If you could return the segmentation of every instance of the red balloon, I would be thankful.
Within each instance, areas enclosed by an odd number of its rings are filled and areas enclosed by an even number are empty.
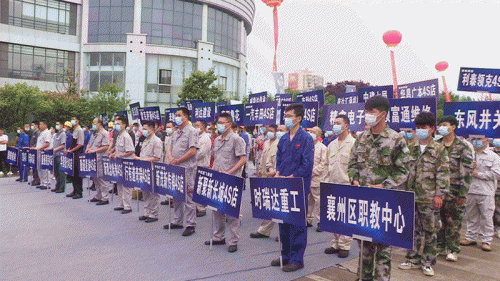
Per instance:
[[[398,45],[401,41],[402,39],[402,35],[399,31],[395,30],[391,30],[384,33],[383,38],[384,43],[389,47],[394,47]]]
[[[438,62],[435,66],[436,70],[441,71],[445,71],[448,67],[449,66],[447,62],[445,61],[440,61],[442,62]]]
[[[275,8],[273,7],[279,7],[282,3],[285,0],[262,0],[267,6]]]

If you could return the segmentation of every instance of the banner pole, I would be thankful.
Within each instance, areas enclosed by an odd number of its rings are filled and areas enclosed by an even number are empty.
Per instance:
[[[137,211],[139,214],[139,190],[137,190],[137,194],[136,198],[137,202]],[[142,196],[142,192],[141,190],[141,194]]]
[[[171,206],[172,202],[173,204],[172,197],[167,196],[167,200],[169,201],[169,207],[168,205],[169,212],[168,212],[169,214],[168,219],[169,217],[168,230],[169,234],[171,231],[171,214],[172,210]]]
[[[280,268],[283,269],[283,262],[282,251],[283,249],[281,241],[280,233],[279,228],[280,228],[280,224],[278,224],[278,242],[280,246],[280,256],[279,254],[280,260]]]
[[[210,241],[210,250],[212,249],[213,239],[213,233],[214,217],[214,211],[212,208],[211,213],[211,224]]]
[[[363,267],[362,260],[363,246],[364,248],[363,243],[365,241],[361,240],[360,239],[360,244],[359,261],[359,267],[358,265],[359,269],[358,274],[359,280],[362,280],[362,269]]]

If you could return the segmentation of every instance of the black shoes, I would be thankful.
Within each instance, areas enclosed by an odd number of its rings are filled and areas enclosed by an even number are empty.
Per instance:
[[[100,201],[96,203],[96,206],[105,205],[109,204],[109,201],[107,200],[103,201]]]
[[[332,248],[334,247],[328,247],[330,248],[326,248],[324,252],[326,253],[324,254],[334,254],[339,253],[340,250],[338,249]]]
[[[186,236],[184,237],[190,236],[195,233],[195,228],[193,226],[190,226],[186,227],[186,228],[182,234],[182,236]]]
[[[23,180],[21,178],[17,178],[19,179],[17,179],[15,180],[19,182]]]
[[[286,264],[288,265],[284,265],[282,269],[285,272],[292,272],[300,269],[304,267],[304,265],[302,264],[299,265],[295,264]]]
[[[228,247],[228,252],[231,253],[236,252],[238,250],[237,245],[232,245]]]
[[[170,225],[170,229],[181,229],[185,228],[181,225],[173,224],[172,223],[170,224],[164,225],[164,229],[169,229],[169,225]]]
[[[123,214],[127,214],[132,212],[132,210],[130,209],[126,210],[124,210],[120,213]]]
[[[62,190],[59,190],[59,189],[54,192],[56,193],[63,193],[66,191]]]
[[[66,195],[66,197],[70,198],[68,197],[72,197],[76,194],[72,192],[72,193]]]
[[[172,202],[174,201],[170,200],[167,199],[167,200],[161,202],[160,204],[163,205],[172,205]]]
[[[219,241],[213,240],[212,241],[212,245],[225,245],[226,243],[225,239],[223,239]],[[205,245],[210,245],[210,240],[206,241],[205,240]]]
[[[98,202],[102,201],[95,198],[93,198],[90,200],[88,201],[93,203]]]
[[[36,188],[38,188],[42,190],[44,190],[48,189],[48,187],[41,185]]]
[[[269,238],[269,236],[264,235],[258,232],[254,233],[252,233],[250,234],[250,238]]]
[[[276,259],[271,261],[271,266],[280,266],[280,258],[278,258]],[[288,264],[288,262],[287,261],[283,261],[283,264],[284,266]]]
[[[79,199],[83,198],[82,194],[76,194],[71,198],[74,199]]]
[[[145,219],[145,222],[148,223],[154,222],[158,221],[158,218],[151,218],[149,217]]]
[[[206,215],[206,211],[196,211],[196,217],[202,217]]]
[[[344,258],[348,257],[349,253],[349,250],[340,250],[338,253],[338,257],[340,258]]]
[[[59,189],[55,188],[50,190],[52,191],[50,192],[55,192]]]
[[[307,227],[312,227],[312,224],[311,223],[307,223]]]
[[[139,220],[143,221],[141,220],[145,220],[149,217],[143,216],[141,216],[140,215]]]
[[[125,209],[122,207],[116,207],[112,210],[118,211],[122,211]]]

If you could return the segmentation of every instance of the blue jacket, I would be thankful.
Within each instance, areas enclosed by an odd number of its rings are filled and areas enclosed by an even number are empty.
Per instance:
[[[276,157],[276,169],[280,174],[282,176],[287,176],[292,175],[295,177],[302,177],[303,179],[305,195],[309,194],[310,190],[311,178],[314,161],[314,142],[311,136],[300,127],[292,141],[290,141],[290,132],[286,133],[279,141]]]
[[[86,131],[84,134],[84,144],[83,149],[85,150],[92,136],[92,133],[90,131]]]
[[[24,133],[20,135],[19,134],[18,145],[17,143],[17,148],[28,147],[30,146],[30,139],[28,134]]]
[[[325,136],[323,139],[323,142],[322,142],[325,146],[329,147],[328,146],[331,142],[337,138],[336,134],[331,140],[327,139],[329,138]]]
[[[70,149],[71,148],[72,140],[73,142],[73,137],[71,132],[66,132],[66,143],[65,145],[66,149]]]

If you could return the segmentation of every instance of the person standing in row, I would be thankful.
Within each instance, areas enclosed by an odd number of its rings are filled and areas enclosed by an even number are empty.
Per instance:
[[[133,155],[135,151],[134,145],[132,139],[126,129],[128,125],[128,121],[123,115],[119,115],[115,117],[114,136],[116,133],[116,139],[113,151],[109,157],[112,158],[133,159]],[[113,209],[119,211],[123,214],[127,214],[132,212],[131,204],[132,196],[132,188],[128,188],[119,183],[117,186],[117,190],[119,201],[119,206]]]
[[[333,128],[333,132],[338,137],[328,145],[327,152],[327,162],[326,166],[327,171],[326,182],[337,184],[348,185],[351,183],[349,178],[348,171],[349,158],[356,141],[352,136],[349,129],[350,121],[346,115],[338,115],[335,119]],[[333,233],[332,246],[324,250],[326,254],[333,254],[338,253],[338,258],[346,258],[349,254],[352,241],[352,237]]]
[[[30,148],[32,150],[36,149],[37,141],[38,137],[40,133],[39,131],[38,122],[36,121],[32,121],[31,123]],[[40,181],[37,168],[33,168],[33,178],[31,183],[30,183],[32,186],[36,186],[40,185]]]
[[[74,199],[79,199],[83,197],[83,179],[79,175],[79,154],[83,151],[84,139],[84,133],[83,129],[79,126],[79,121],[76,117],[72,117],[71,124],[74,128],[72,141],[70,149],[65,149],[65,154],[73,153],[73,175],[71,179],[73,187],[73,191],[69,194],[65,196],[70,197]]]
[[[66,176],[61,170],[61,157],[64,151],[66,143],[66,134],[62,125],[57,121],[55,128],[57,131],[54,138],[53,149],[53,164],[54,174],[56,181],[55,188],[51,190],[56,193],[63,193],[65,190],[66,180]]]
[[[231,115],[227,113],[221,113],[218,118],[217,129],[220,135],[215,139],[212,151],[214,158],[213,170],[235,176],[242,177],[242,168],[246,162],[246,146],[245,142],[242,138],[232,131],[232,127],[233,121]],[[215,210],[213,215],[215,228],[213,235],[214,236],[213,245],[222,245],[226,244],[225,235],[225,231],[226,225],[230,231],[228,252],[232,253],[238,250],[237,245],[239,238],[239,234],[241,226],[241,221],[240,217],[236,218],[229,216]],[[210,245],[211,241],[206,241],[204,245]]]
[[[103,126],[103,122],[101,118],[94,118],[92,128],[93,133],[88,143],[85,153],[88,154],[96,153],[96,177],[92,179],[96,188],[96,193],[95,197],[90,200],[90,202],[96,202],[96,206],[105,205],[109,204],[109,195],[110,183],[103,180],[103,156],[106,154],[109,147],[109,136],[108,132],[104,130]]]
[[[19,150],[29,147],[29,138],[28,134],[25,132],[25,128],[29,125],[27,123],[24,128],[20,127],[18,128],[17,132],[19,136],[17,147]],[[17,181],[22,182],[27,182],[28,180],[28,175],[29,167],[23,164],[21,160],[19,159],[19,165],[18,164],[19,170],[19,178],[15,180]],[[19,153],[19,157],[20,158],[21,158],[21,153]]]
[[[37,167],[38,173],[40,180],[40,184],[37,188],[44,190],[49,188],[50,184],[50,180],[49,169],[41,169],[41,155],[42,151],[44,151],[48,148],[50,144],[51,134],[47,127],[46,123],[42,121],[39,123],[40,133],[37,139],[36,149],[37,151]]]
[[[498,185],[497,189],[495,193],[495,202],[494,221],[494,225],[496,233],[496,235],[500,240],[500,179],[497,179],[498,183],[496,184]],[[500,138],[496,138],[498,139],[494,139],[493,144],[494,148],[493,150],[500,158]]]
[[[312,227],[313,219],[316,218],[317,222],[317,231],[320,232],[320,183],[325,180],[327,157],[327,148],[319,139],[322,133],[320,128],[316,126],[310,129],[309,132],[314,142],[314,160],[313,171],[311,181],[311,191],[308,197],[307,223],[307,227]]]
[[[194,189],[194,183],[196,175],[196,154],[199,147],[198,144],[198,135],[196,130],[188,123],[190,114],[188,108],[180,107],[176,113],[175,122],[178,128],[172,135],[170,151],[171,159],[169,164],[179,166],[185,168],[187,189],[186,196],[186,202],[180,202],[173,199],[174,216],[170,225],[170,229],[183,229],[184,218],[187,226],[181,236],[189,236],[194,234],[196,225],[196,205],[192,200]],[[169,225],[164,225],[165,229],[169,229]]]
[[[197,152],[196,157],[197,167],[210,168],[210,164],[211,150],[212,143],[210,139],[210,135],[206,131],[207,123],[203,120],[199,120],[195,122],[195,127],[199,134],[198,145],[199,143],[199,148]],[[206,207],[200,204],[196,204],[196,217],[202,217],[206,215]]]
[[[157,162],[163,159],[163,144],[159,137],[154,134],[155,122],[151,121],[145,121],[142,125],[143,127],[142,134],[145,138],[142,144],[141,151],[139,157],[135,156],[136,161],[137,160],[155,162]],[[143,220],[147,223],[154,222],[158,220],[158,213],[160,202],[160,198],[158,194],[153,192],[147,192],[143,191],[144,201],[143,215],[139,217],[139,220]]]
[[[175,125],[172,121],[168,121],[165,126],[166,127],[165,132],[164,149],[163,158],[163,163],[170,164],[171,159],[171,155],[170,150],[171,152],[171,146],[172,136],[176,129]],[[160,203],[162,205],[168,205],[172,206],[171,203],[173,202],[170,200],[165,200]]]
[[[365,104],[365,119],[368,129],[362,132],[356,142],[350,157],[348,172],[352,185],[362,187],[388,189],[403,189],[409,173],[408,163],[409,159],[409,150],[403,136],[395,131],[389,128],[386,122],[387,115],[390,108],[390,104],[387,98],[380,96],[373,96]],[[362,280],[390,280],[392,250],[390,246],[380,243],[363,242],[363,251],[361,254],[363,271],[361,273]]]
[[[291,178],[297,177],[303,179],[304,193],[303,195],[305,199],[310,192],[311,178],[313,170],[314,158],[314,142],[311,136],[300,127],[304,117],[304,107],[301,103],[289,105],[285,110],[284,115],[285,125],[290,131],[279,140],[276,158],[276,173],[275,177],[282,178],[286,177]],[[290,272],[298,270],[304,267],[304,254],[307,244],[307,226],[298,226],[284,223],[279,225],[281,246],[281,253],[283,264],[283,271]],[[280,258],[271,261],[271,266],[280,266]]]
[[[0,175],[4,175],[7,176],[7,162],[6,164],[7,149],[8,137],[5,133],[4,135],[4,130],[0,128]]]

